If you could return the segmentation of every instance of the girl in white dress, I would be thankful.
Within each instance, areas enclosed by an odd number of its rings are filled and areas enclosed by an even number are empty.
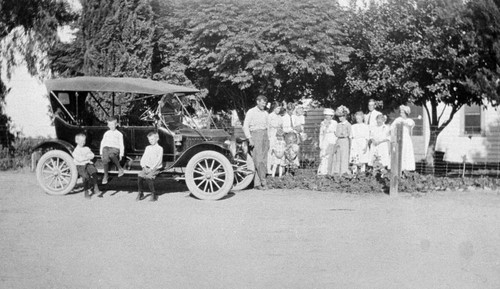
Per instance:
[[[278,170],[278,175],[280,178],[283,174],[284,169],[286,165],[286,161],[285,152],[287,145],[284,139],[284,134],[281,129],[276,132],[276,139],[274,143],[271,147],[271,175],[273,178]]]
[[[385,124],[386,118],[384,115],[381,114],[376,117],[376,126],[371,127],[370,136],[370,141],[371,145],[370,150],[370,157],[369,166],[374,166],[378,162],[383,166],[381,167],[388,168],[390,165],[390,128]]]
[[[364,173],[367,164],[369,160],[369,156],[368,141],[370,137],[370,130],[368,125],[363,122],[364,118],[363,112],[359,111],[355,113],[356,124],[352,125],[352,140],[351,145],[350,160],[352,167],[353,173],[355,173],[359,170]]]
[[[415,171],[415,159],[413,146],[411,136],[412,130],[415,124],[413,120],[408,117],[411,111],[409,106],[404,105],[400,105],[400,117],[396,118],[391,125],[391,132],[394,137],[397,133],[396,131],[398,123],[403,125],[402,142],[402,158],[401,171]]]
[[[268,121],[268,135],[270,148],[274,147],[273,146],[276,141],[276,136],[278,131],[283,129],[283,119],[280,114],[282,106],[278,102],[274,102],[271,106]],[[267,166],[268,174],[272,173],[271,167],[273,163],[273,158],[271,154],[271,149],[270,149],[268,153],[268,159]]]
[[[335,133],[337,126],[337,122],[333,118],[335,113],[333,109],[327,108],[323,112],[325,119],[321,122],[320,129],[319,139],[320,157],[321,161],[318,170],[318,175],[332,175],[331,166],[333,160],[333,156],[335,152],[335,147],[337,139]]]

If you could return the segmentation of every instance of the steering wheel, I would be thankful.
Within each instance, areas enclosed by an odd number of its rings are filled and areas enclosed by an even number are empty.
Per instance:
[[[156,121],[155,114],[155,113],[149,108],[143,112],[140,116],[140,120],[144,121],[148,121],[148,122],[152,121]]]

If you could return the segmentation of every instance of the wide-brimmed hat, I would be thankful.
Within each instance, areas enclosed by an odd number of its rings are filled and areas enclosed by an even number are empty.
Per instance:
[[[348,108],[342,105],[340,106],[336,109],[336,112],[335,112],[337,116],[345,116],[349,114],[350,112]]]
[[[401,105],[399,108],[407,114],[405,115],[409,115],[411,112],[411,111],[410,107],[405,105]]]
[[[324,115],[329,115],[334,116],[335,114],[334,110],[330,108],[325,108],[323,112]]]

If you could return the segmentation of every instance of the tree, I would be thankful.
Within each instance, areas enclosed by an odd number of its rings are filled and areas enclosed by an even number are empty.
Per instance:
[[[209,92],[208,102],[221,109],[233,107],[244,110],[254,103],[254,98],[259,94],[263,94],[274,100],[297,100],[303,97],[312,97],[328,103],[334,99],[331,88],[336,85],[337,69],[341,63],[347,61],[350,50],[345,44],[346,40],[342,25],[345,12],[335,2],[321,1],[309,1],[300,3],[296,1],[218,1],[214,3],[199,1],[184,2],[180,5],[172,4],[167,27],[168,39],[174,38],[171,49],[166,50],[170,57],[165,57],[165,68],[184,66],[184,74],[198,86],[207,88]]]
[[[82,8],[80,20],[76,26],[78,30],[75,41],[69,44],[60,44],[51,51],[52,67],[56,72],[65,75],[77,75],[152,78],[153,39],[155,28],[155,19],[150,0],[84,0],[82,4]],[[130,102],[132,95],[118,94],[115,99],[116,112],[125,113],[132,108]],[[97,95],[104,108],[111,111],[112,101],[109,96]],[[105,117],[105,113],[100,110],[93,100],[89,101],[96,109],[97,115],[102,121]]]
[[[350,39],[355,50],[348,65],[347,82],[353,94],[366,98],[374,98],[382,100],[391,107],[408,102],[424,106],[430,126],[430,138],[426,159],[429,166],[433,166],[433,155],[438,136],[451,121],[462,106],[470,104],[482,104],[486,101],[496,105],[499,99],[498,90],[499,71],[494,66],[492,50],[495,46],[491,41],[480,41],[489,39],[494,35],[485,35],[479,26],[486,21],[498,28],[496,19],[500,19],[500,14],[491,1],[474,1],[464,4],[460,1],[436,1],[424,0],[414,1],[405,1],[393,1],[380,5],[373,5],[357,15],[350,33]],[[439,111],[439,104],[444,104],[448,109]],[[496,85],[496,89],[490,89]]]
[[[0,55],[3,59],[0,63],[0,126],[8,126],[10,121],[8,117],[3,114],[3,109],[7,90],[2,82],[3,77],[2,73],[6,73],[5,77],[10,78],[11,72],[11,68],[22,63],[26,64],[29,72],[33,75],[37,75],[46,69],[45,54],[54,43],[57,36],[57,28],[76,19],[77,15],[72,12],[67,3],[63,1],[45,0],[2,0],[0,3],[0,35],[1,51]],[[9,141],[1,145],[9,145],[13,138],[9,136]]]

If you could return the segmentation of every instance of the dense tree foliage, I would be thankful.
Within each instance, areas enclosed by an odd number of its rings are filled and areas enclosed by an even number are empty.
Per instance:
[[[349,38],[355,50],[348,65],[346,82],[354,95],[365,99],[371,97],[382,100],[391,108],[399,104],[409,102],[424,106],[431,128],[431,133],[428,151],[428,162],[432,164],[432,158],[438,135],[450,122],[462,106],[469,104],[484,104],[488,102],[497,105],[499,98],[498,81],[499,77],[497,53],[494,51],[498,41],[499,15],[498,8],[489,0],[471,1],[464,5],[461,1],[442,1],[421,0],[417,1],[391,1],[383,5],[372,5],[366,10],[355,15]],[[438,109],[440,104],[446,105],[447,111]]]
[[[219,99],[221,103],[227,103],[227,97],[238,101],[235,106],[245,108],[252,104],[256,95],[263,94],[271,99],[282,100],[295,100],[305,97],[317,98],[323,101],[331,100],[338,66],[348,60],[349,48],[345,45],[347,41],[341,25],[345,13],[332,1],[309,1],[305,2],[291,1],[223,1],[215,3],[193,2],[186,9],[185,5],[174,7],[171,29],[172,35],[182,35],[181,47],[175,56],[178,62],[186,65],[186,74],[197,82],[210,88],[211,100]]]
[[[77,32],[75,42],[67,44],[60,43],[51,51],[50,56],[53,70],[64,75],[112,76],[152,78],[152,72],[153,38],[155,30],[155,19],[150,0],[82,0],[82,7],[81,16],[76,26]],[[118,93],[115,97],[115,108],[112,107],[112,98],[108,95],[97,95],[104,108],[110,113],[114,111],[125,113],[132,107],[129,101],[132,96]],[[102,119],[107,115],[95,105],[97,115]]]

